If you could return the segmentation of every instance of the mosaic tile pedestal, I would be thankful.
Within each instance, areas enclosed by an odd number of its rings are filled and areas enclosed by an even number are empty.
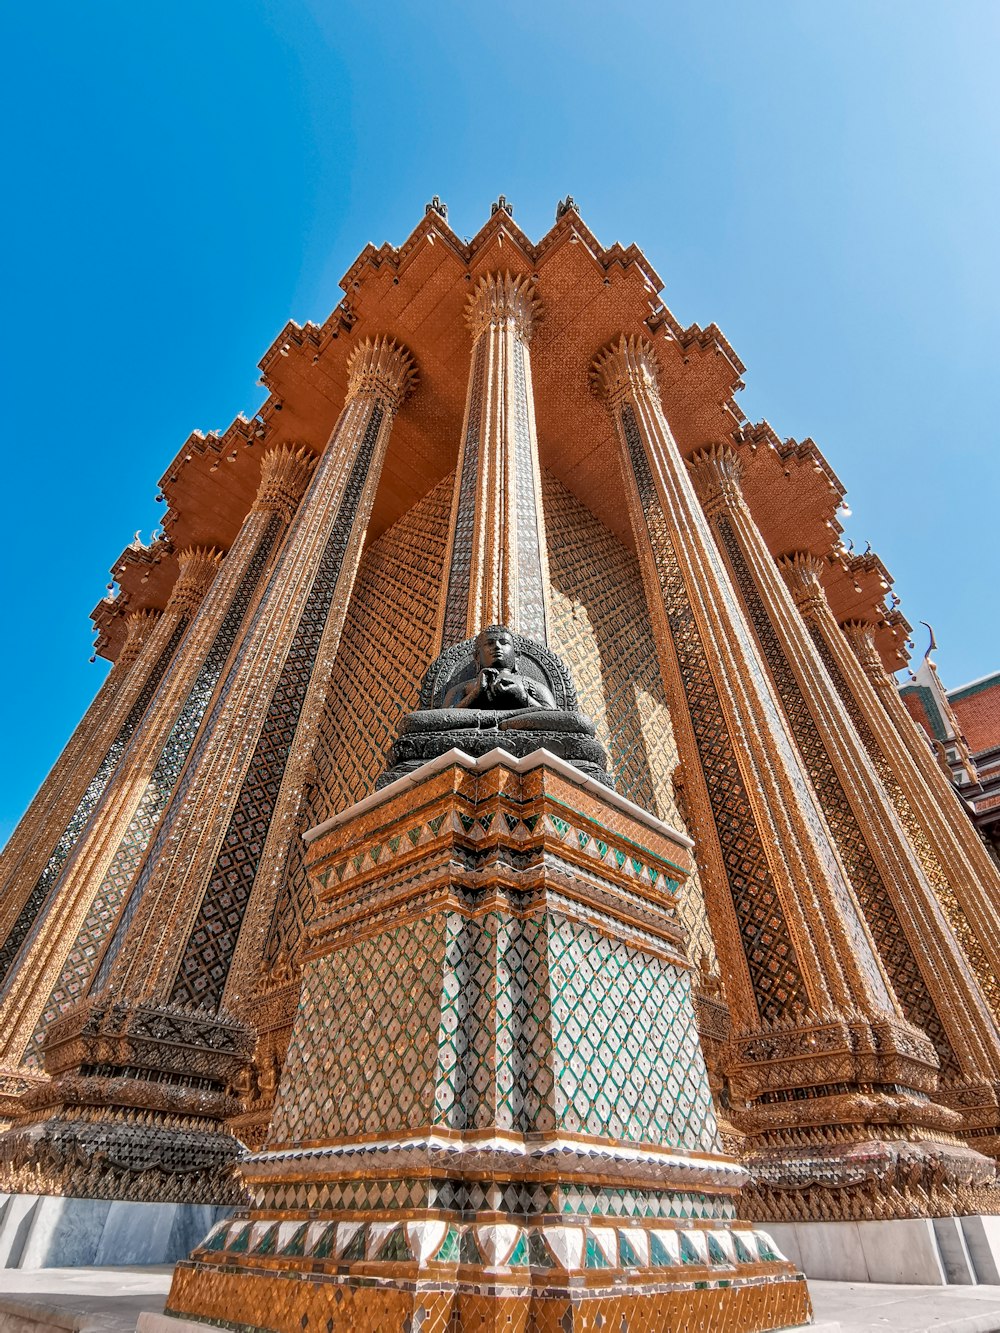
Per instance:
[[[735,1220],[734,1201],[746,1173],[721,1151],[692,1005],[690,973],[674,908],[691,863],[687,839],[544,751],[520,760],[499,751],[476,760],[454,751],[386,788],[309,834],[317,911],[312,925],[300,1008],[267,1145],[241,1165],[254,1206],[217,1226],[175,1273],[166,1312],[180,1319],[299,1333],[304,1329],[663,1329],[767,1330],[801,1324],[811,1316],[806,1284],[765,1234]]]

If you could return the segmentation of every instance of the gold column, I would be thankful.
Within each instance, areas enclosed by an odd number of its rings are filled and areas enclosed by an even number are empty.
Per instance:
[[[547,642],[549,619],[548,597],[549,576],[540,482],[529,346],[540,308],[530,279],[497,274],[484,276],[468,300],[467,322],[474,340],[462,440],[456,477],[451,526],[453,540],[447,557],[441,617],[441,640],[443,648],[473,635],[489,623],[503,623],[529,638]]]
[[[830,833],[670,430],[660,398],[655,351],[645,339],[623,336],[595,358],[592,383],[610,411],[622,451],[624,483],[685,762],[710,915],[735,1028],[728,1061],[739,1124],[749,1136],[753,1182],[745,1205],[759,1216],[790,1217],[802,1208],[804,1159],[822,1143],[829,1149],[830,1215],[862,1215],[866,1206],[837,1145],[887,1135],[894,1140],[941,1134],[953,1147],[935,1146],[965,1161],[950,1131],[960,1123],[957,1113],[922,1099],[936,1088],[937,1057],[927,1037],[902,1018]],[[927,1189],[935,1190],[935,1158],[917,1156]],[[927,1210],[918,1197],[884,1206]],[[956,1188],[957,1173],[948,1166],[938,1172]]]
[[[253,938],[239,944],[259,959],[288,842],[298,835],[296,815],[301,794],[301,765],[309,760],[394,419],[416,380],[409,352],[387,338],[360,343],[350,360],[347,402],[317,468],[261,602],[244,637],[164,827],[164,838],[147,859],[135,888],[145,899],[130,934],[120,933],[102,970],[112,991],[135,1001],[216,1009],[220,1005],[248,903],[252,908]]]
[[[182,602],[173,600],[164,614],[146,610],[126,616],[126,636],[117,661],[0,855],[0,941],[0,981],[3,977],[42,905],[47,891],[96,807],[177,648],[186,625]],[[36,892],[41,876],[47,882]]]
[[[20,964],[0,1007],[0,1069],[39,1068],[38,1044],[47,1026],[87,991],[103,947],[121,912],[128,910],[127,890],[143,854],[153,836],[242,623],[309,476],[313,461],[305,451],[281,447],[264,454],[257,496],[228,555],[196,548],[179,554],[181,571],[167,610],[172,616],[179,608],[189,628],[135,738],[119,764],[100,805],[73,849],[52,895],[47,918]]]
[[[875,627],[859,621],[838,626],[826,599],[821,580],[822,569],[810,556],[796,554],[783,558],[780,565],[826,667],[909,836],[996,1018],[1000,1013],[1000,872],[988,856],[948,777],[942,771],[926,739],[908,713],[875,647]]]
[[[386,338],[359,343],[349,362],[348,398],[248,623],[239,638],[169,805],[129,893],[87,997],[56,1018],[45,1033],[45,1066],[50,1080],[26,1093],[18,1122],[0,1142],[4,1182],[11,1188],[110,1198],[237,1202],[240,1187],[230,1168],[243,1149],[223,1125],[240,1107],[232,1091],[240,1086],[253,1053],[253,1031],[220,1007],[261,858],[283,855],[283,842],[299,835],[294,819],[299,760],[312,746],[394,418],[416,379],[410,354]],[[59,1143],[39,1173],[39,1144]],[[172,1165],[168,1179],[156,1164],[165,1152]],[[99,1140],[91,1131],[95,1117],[102,1123]],[[261,904],[261,920],[273,903]]]
[[[997,1131],[998,1111],[995,1081],[1000,1070],[1000,1039],[989,1010],[892,805],[826,671],[810,635],[750,513],[742,493],[742,461],[733,446],[720,443],[698,451],[689,462],[695,484],[768,669],[882,961],[908,1020],[932,1037],[945,1083],[938,1098],[967,1113],[967,1125],[979,1137]]]
[[[136,762],[145,762],[147,738],[158,722],[160,697],[176,677],[172,671],[161,682],[144,715],[93,805],[63,834],[62,856],[52,854],[37,877],[21,885],[25,904],[4,942],[3,953],[6,966],[0,989],[0,1092],[16,1090],[16,1074],[39,1014],[100,880],[92,872],[94,854],[110,856],[109,844],[120,830],[122,800],[130,812],[138,799],[130,773]],[[192,548],[178,554],[179,573],[160,623],[173,623],[177,633],[184,632],[216,572],[221,554]],[[181,665],[182,646],[171,653],[175,668]],[[27,863],[23,873],[31,874]]]

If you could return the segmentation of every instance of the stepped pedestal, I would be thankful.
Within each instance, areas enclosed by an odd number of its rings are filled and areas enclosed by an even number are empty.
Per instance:
[[[805,1282],[764,1233],[736,1220],[734,1202],[746,1173],[721,1150],[692,1004],[691,974],[674,908],[690,866],[689,842],[656,819],[544,751],[521,759],[498,751],[477,760],[453,751],[341,814],[311,834],[311,874],[317,897],[299,1013],[267,1145],[241,1166],[254,1206],[219,1225],[176,1271],[166,1311],[173,1317],[301,1333],[302,1329],[638,1328],[765,1330],[803,1323],[811,1313]]]

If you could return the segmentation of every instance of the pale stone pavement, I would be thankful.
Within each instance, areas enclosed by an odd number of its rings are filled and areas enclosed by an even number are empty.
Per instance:
[[[139,1315],[147,1311],[162,1312],[174,1265],[151,1267],[95,1268],[8,1269],[0,1271],[0,1333],[41,1333],[47,1329],[93,1331],[98,1333],[134,1333]]]
[[[154,1267],[23,1270],[0,1270],[0,1333],[45,1333],[48,1329],[84,1333],[133,1333],[140,1313],[162,1311],[172,1272],[172,1265]],[[810,1283],[816,1315],[813,1333],[983,1333],[1000,1332],[1000,1286],[919,1286],[815,1281]]]

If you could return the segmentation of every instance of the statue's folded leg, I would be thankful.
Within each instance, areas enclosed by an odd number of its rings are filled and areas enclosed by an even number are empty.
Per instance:
[[[418,710],[405,716],[400,723],[400,735],[411,735],[435,732],[446,732],[456,730],[496,730],[499,715],[493,711],[474,709],[449,708],[439,709]]]
[[[585,715],[581,713],[532,708],[520,710],[500,715],[499,726],[501,731],[520,730],[547,732],[569,733],[593,737],[597,734],[593,722]]]

